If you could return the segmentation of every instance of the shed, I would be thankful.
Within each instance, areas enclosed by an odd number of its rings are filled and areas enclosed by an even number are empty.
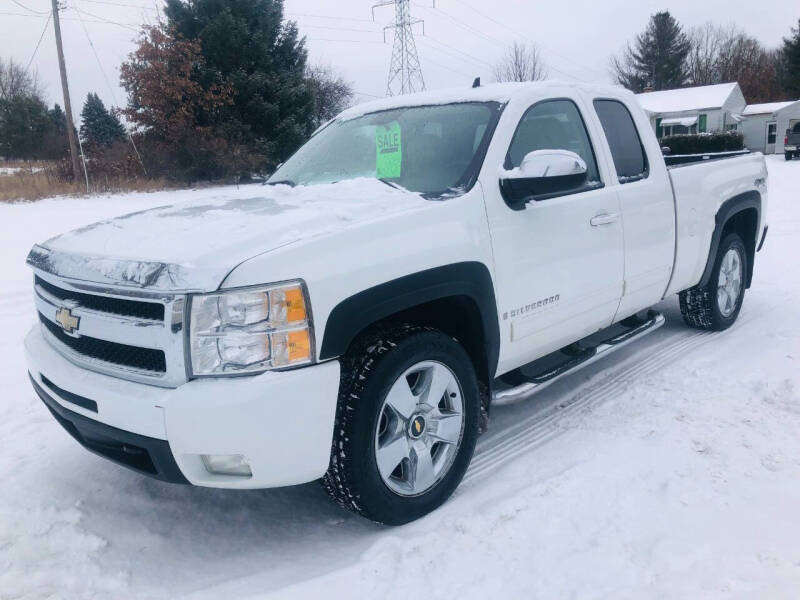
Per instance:
[[[715,131],[737,130],[743,120],[742,114],[747,103],[737,82],[721,84],[642,93],[637,95],[637,100],[650,117],[652,126],[659,138],[670,135],[684,133],[699,133]]]
[[[780,154],[784,153],[783,144],[787,130],[792,129],[800,123],[800,100],[749,105],[744,109],[745,121],[741,129],[746,147],[753,151],[760,151],[766,154]]]

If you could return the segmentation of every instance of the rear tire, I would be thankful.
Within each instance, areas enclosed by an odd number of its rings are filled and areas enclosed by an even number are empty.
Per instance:
[[[436,509],[449,498],[460,482],[471,460],[478,435],[481,413],[479,385],[473,365],[467,353],[456,340],[436,330],[421,327],[401,326],[366,338],[342,359],[342,373],[330,464],[322,482],[329,495],[341,506],[374,521],[389,525],[401,525],[419,518]]]
[[[788,161],[792,160],[793,156],[794,155],[790,152],[785,152],[785,160]]]
[[[737,319],[744,300],[748,263],[747,253],[741,237],[735,233],[730,233],[720,243],[711,276],[705,286],[696,286],[679,294],[680,308],[684,320],[690,327],[714,331],[721,331],[730,327]]]

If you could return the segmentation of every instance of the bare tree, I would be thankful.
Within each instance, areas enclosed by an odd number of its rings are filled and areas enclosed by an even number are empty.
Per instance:
[[[535,44],[529,44],[516,42],[507,49],[502,59],[494,68],[494,74],[497,82],[516,82],[539,81],[547,78],[548,73],[540,51]]]
[[[313,126],[317,127],[323,124],[351,105],[354,95],[353,86],[327,66],[315,65],[306,67],[306,80],[311,89],[314,104],[313,121]]]
[[[687,65],[689,84],[695,86],[716,84],[721,82],[718,66],[721,54],[726,43],[737,33],[732,25],[726,28],[708,22],[703,25],[692,29],[689,33],[689,38],[691,46],[687,59]]]
[[[730,82],[738,82],[748,102],[753,103],[781,99],[783,94],[779,76],[780,56],[778,52],[764,48],[761,43],[733,25],[726,27],[720,27],[708,23],[700,27],[693,29],[690,34],[691,48],[687,61],[690,85],[707,85]]]
[[[21,65],[10,58],[7,61],[0,57],[0,98],[7,99],[15,97],[30,97],[41,98],[43,94],[38,78],[35,72],[29,72]]]

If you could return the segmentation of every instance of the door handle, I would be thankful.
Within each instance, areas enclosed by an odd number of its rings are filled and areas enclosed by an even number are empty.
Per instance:
[[[594,227],[611,224],[617,221],[619,217],[615,214],[604,213],[595,216],[590,219],[590,224]]]

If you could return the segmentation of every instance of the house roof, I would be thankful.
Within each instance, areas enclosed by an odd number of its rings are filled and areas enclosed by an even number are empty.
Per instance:
[[[765,114],[773,114],[796,103],[800,103],[799,99],[794,101],[779,102],[756,104],[748,105],[743,112],[745,116]]]
[[[642,93],[636,96],[643,109],[651,113],[667,113],[693,110],[721,108],[732,94],[739,87],[737,82],[721,84]]]

